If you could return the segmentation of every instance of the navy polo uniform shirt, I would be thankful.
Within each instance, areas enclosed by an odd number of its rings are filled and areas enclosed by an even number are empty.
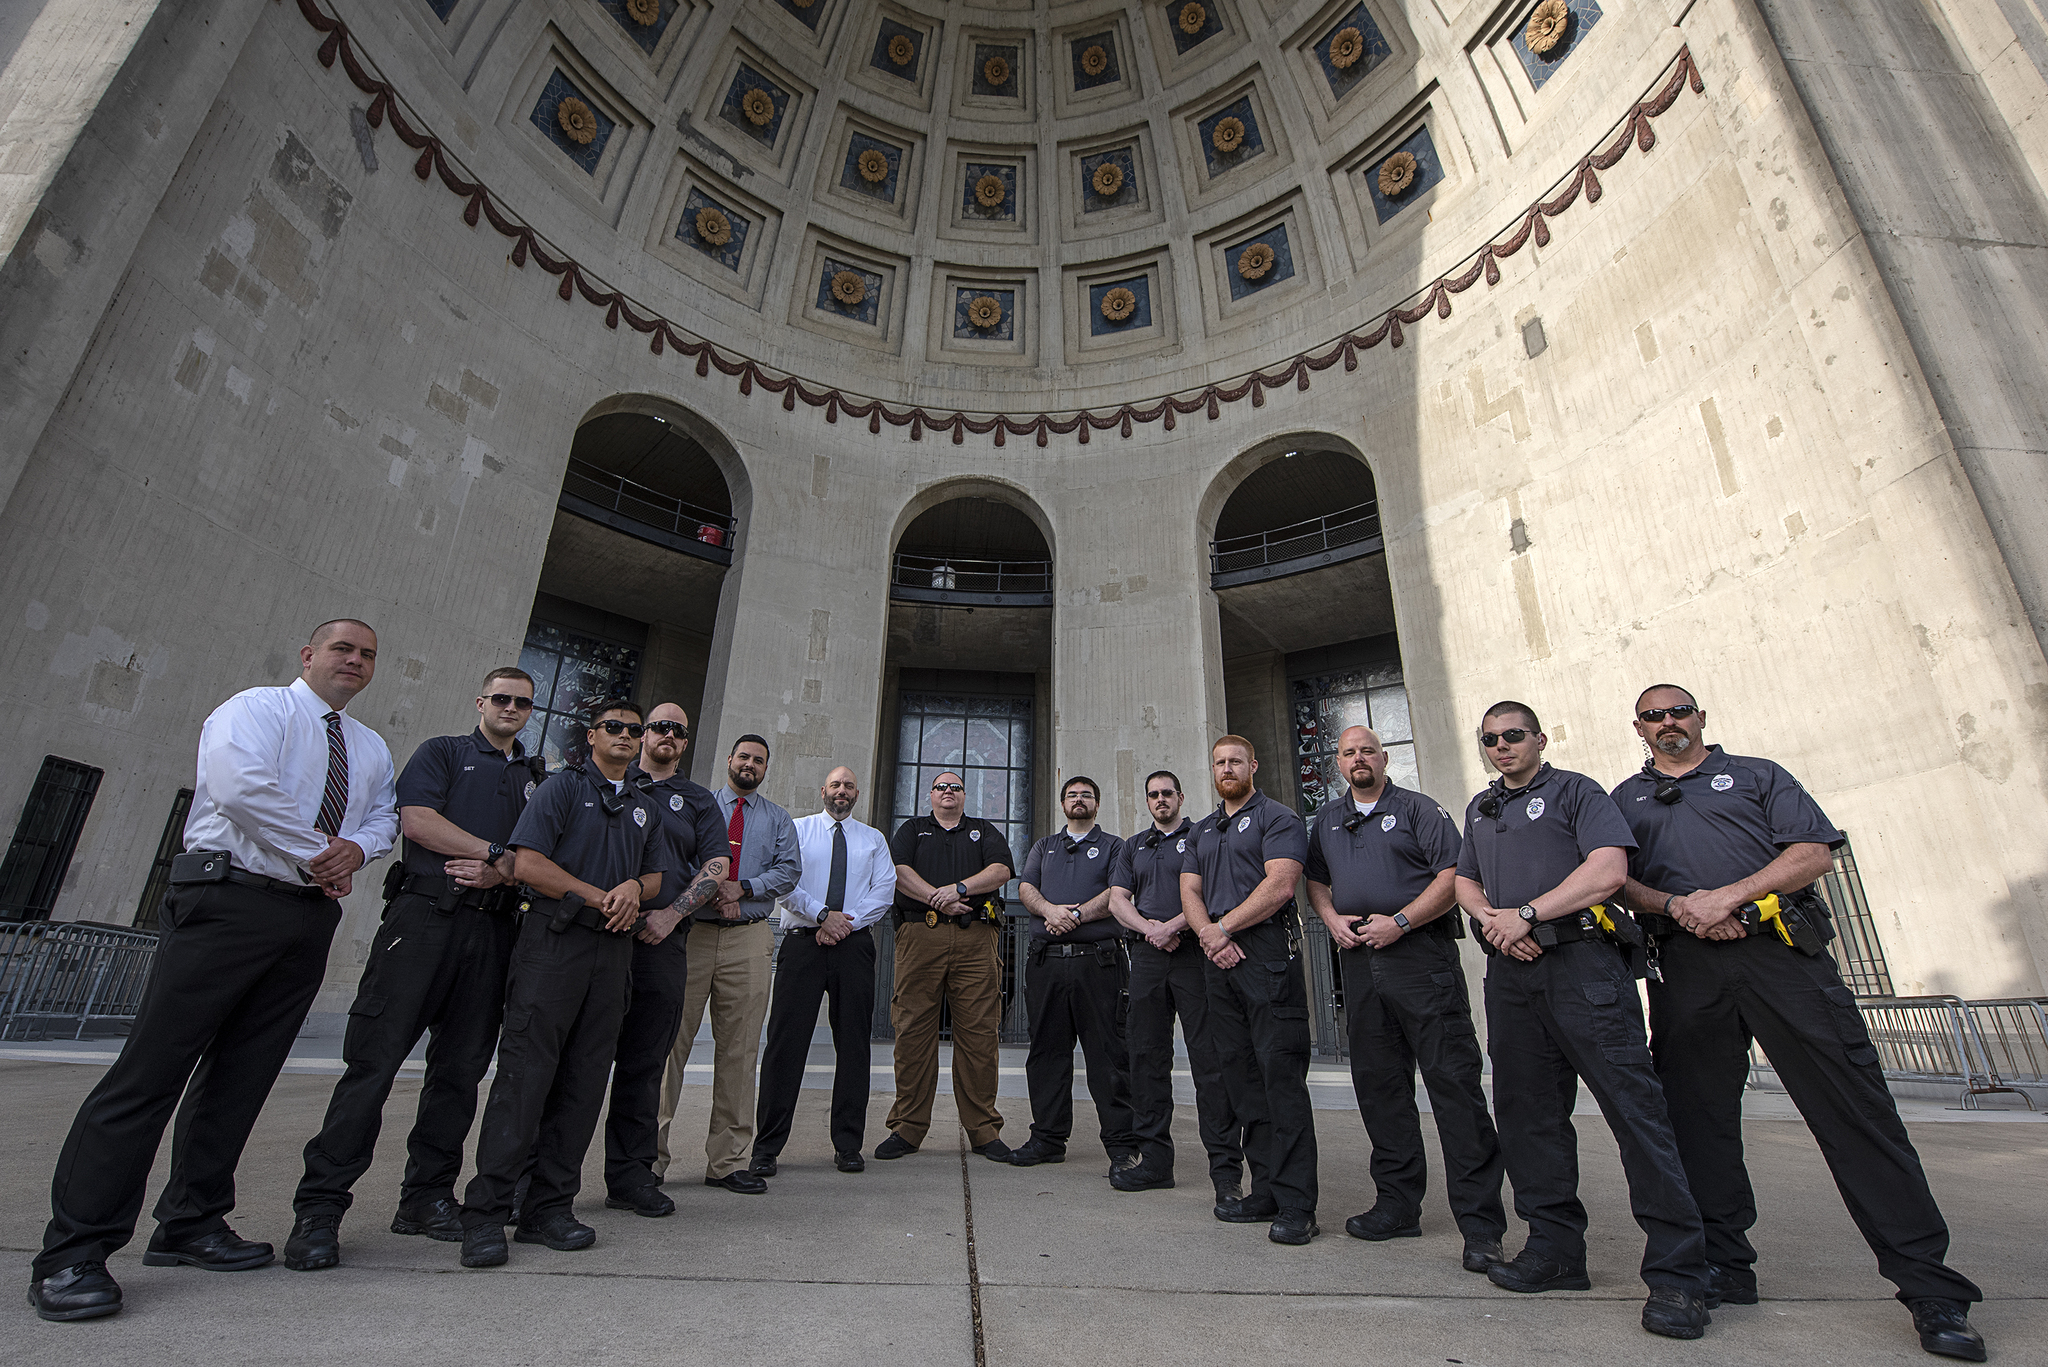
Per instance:
[[[1227,816],[1222,805],[1193,826],[1183,858],[1182,872],[1200,875],[1205,909],[1214,921],[1240,905],[1265,878],[1265,861],[1284,858],[1306,863],[1308,851],[1307,830],[1299,816],[1257,791],[1234,815]],[[1294,924],[1295,912],[1291,898],[1265,924]]]
[[[666,874],[661,894],[647,905],[649,909],[663,909],[674,903],[706,860],[730,854],[726,826],[713,793],[680,773],[656,781],[636,765],[628,766],[627,786],[644,794],[660,819],[663,866]]]
[[[1306,877],[1330,888],[1336,912],[1348,921],[1372,915],[1390,916],[1405,909],[1444,871],[1457,868],[1462,844],[1454,818],[1433,799],[1389,782],[1369,813],[1359,822],[1357,804],[1348,796],[1320,807],[1310,828]],[[1419,929],[1444,934],[1455,923],[1446,915]]]
[[[1637,842],[1613,801],[1594,780],[1578,772],[1557,770],[1545,763],[1527,786],[1515,790],[1492,784],[1469,802],[1457,874],[1480,883],[1491,907],[1518,908],[1556,887],[1596,849],[1611,846],[1633,851]],[[1479,803],[1495,791],[1502,796],[1498,817],[1481,813]]]
[[[1139,913],[1151,921],[1167,922],[1182,914],[1179,878],[1186,854],[1188,838],[1193,828],[1192,822],[1184,818],[1177,829],[1164,833],[1154,826],[1121,842],[1110,875],[1110,885],[1126,889]]]
[[[1001,829],[984,820],[965,817],[949,832],[932,815],[909,818],[898,828],[890,842],[892,863],[910,868],[934,888],[946,888],[970,878],[995,863],[1015,871],[1017,865]],[[928,907],[899,888],[893,902],[897,911],[921,919]]]
[[[429,738],[415,750],[396,783],[396,805],[431,808],[465,832],[487,843],[511,844],[510,835],[544,773],[531,763],[516,738],[509,757],[497,749],[479,728],[468,734]],[[443,877],[449,856],[404,840],[403,863],[409,874]]]
[[[664,871],[661,823],[648,796],[629,785],[616,794],[610,781],[588,763],[559,771],[541,785],[521,816],[507,843],[545,856],[574,877],[605,891],[642,874]]]
[[[1815,843],[1838,849],[1845,839],[1792,774],[1771,760],[1727,754],[1715,745],[1700,764],[1677,780],[1683,800],[1670,804],[1655,801],[1656,779],[1640,771],[1613,788],[1612,799],[1636,838],[1637,847],[1630,856],[1630,873],[1637,881],[1668,894],[1683,895],[1733,884],[1765,867],[1790,843]]]
[[[1108,890],[1113,867],[1124,842],[1097,826],[1077,841],[1063,830],[1034,843],[1019,874],[1020,881],[1032,884],[1047,901],[1060,906],[1081,905]],[[1112,916],[1082,924],[1058,938],[1063,943],[1081,943],[1121,938],[1125,930]],[[1033,916],[1030,934],[1041,939],[1051,939],[1045,920]]]

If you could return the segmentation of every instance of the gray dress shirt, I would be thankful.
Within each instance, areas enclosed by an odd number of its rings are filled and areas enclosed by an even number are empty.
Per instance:
[[[796,886],[802,871],[795,823],[788,811],[755,792],[742,797],[726,784],[715,791],[721,821],[729,831],[735,805],[744,802],[745,812],[742,845],[730,876],[742,882],[742,921],[764,920],[774,912],[776,899],[786,895]],[[715,900],[696,914],[699,921],[723,922]]]

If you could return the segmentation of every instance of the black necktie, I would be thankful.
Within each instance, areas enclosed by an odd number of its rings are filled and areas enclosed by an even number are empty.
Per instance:
[[[315,830],[332,838],[338,836],[339,827],[347,806],[349,769],[345,743],[338,712],[331,711],[324,716],[328,746],[328,763],[322,799],[315,821]]]
[[[825,902],[826,908],[844,911],[848,864],[847,846],[842,822],[835,822],[834,827],[832,853]]]

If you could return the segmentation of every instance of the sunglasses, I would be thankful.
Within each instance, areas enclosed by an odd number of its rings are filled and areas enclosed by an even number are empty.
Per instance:
[[[511,707],[522,711],[529,710],[534,706],[534,699],[528,696],[512,695],[502,693],[494,693],[479,700],[500,709]]]
[[[644,727],[647,731],[662,735],[671,735],[681,739],[688,739],[690,731],[686,723],[663,720],[646,723]]]
[[[1688,718],[1699,712],[1699,706],[1692,704],[1686,704],[1669,707],[1647,709],[1638,713],[1639,720],[1646,723],[1660,723],[1668,717],[1678,719]]]
[[[600,729],[609,735],[615,737],[623,733],[634,738],[641,738],[646,728],[642,723],[628,723],[615,719],[608,719],[598,723],[591,729]]]
[[[1491,748],[1498,743],[1519,744],[1533,733],[1523,728],[1514,728],[1499,732],[1482,732],[1479,738],[1483,747]]]
[[[930,791],[937,792],[960,793],[964,792],[964,785],[956,783],[934,783]]]
[[[1170,799],[1178,795],[1176,790],[1152,790],[1146,794],[1147,799],[1153,801]]]

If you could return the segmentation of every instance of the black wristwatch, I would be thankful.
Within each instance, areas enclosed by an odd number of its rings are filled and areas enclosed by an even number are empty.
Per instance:
[[[743,899],[750,899],[755,895],[751,887],[750,880],[741,879],[737,882]]]
[[[1519,910],[1520,917],[1527,923],[1533,926],[1538,921],[1538,915],[1533,906],[1524,904]]]
[[[956,882],[955,888],[957,896],[964,901],[970,896],[964,881]]]
[[[493,842],[488,845],[486,863],[494,865],[508,852],[505,845]]]

